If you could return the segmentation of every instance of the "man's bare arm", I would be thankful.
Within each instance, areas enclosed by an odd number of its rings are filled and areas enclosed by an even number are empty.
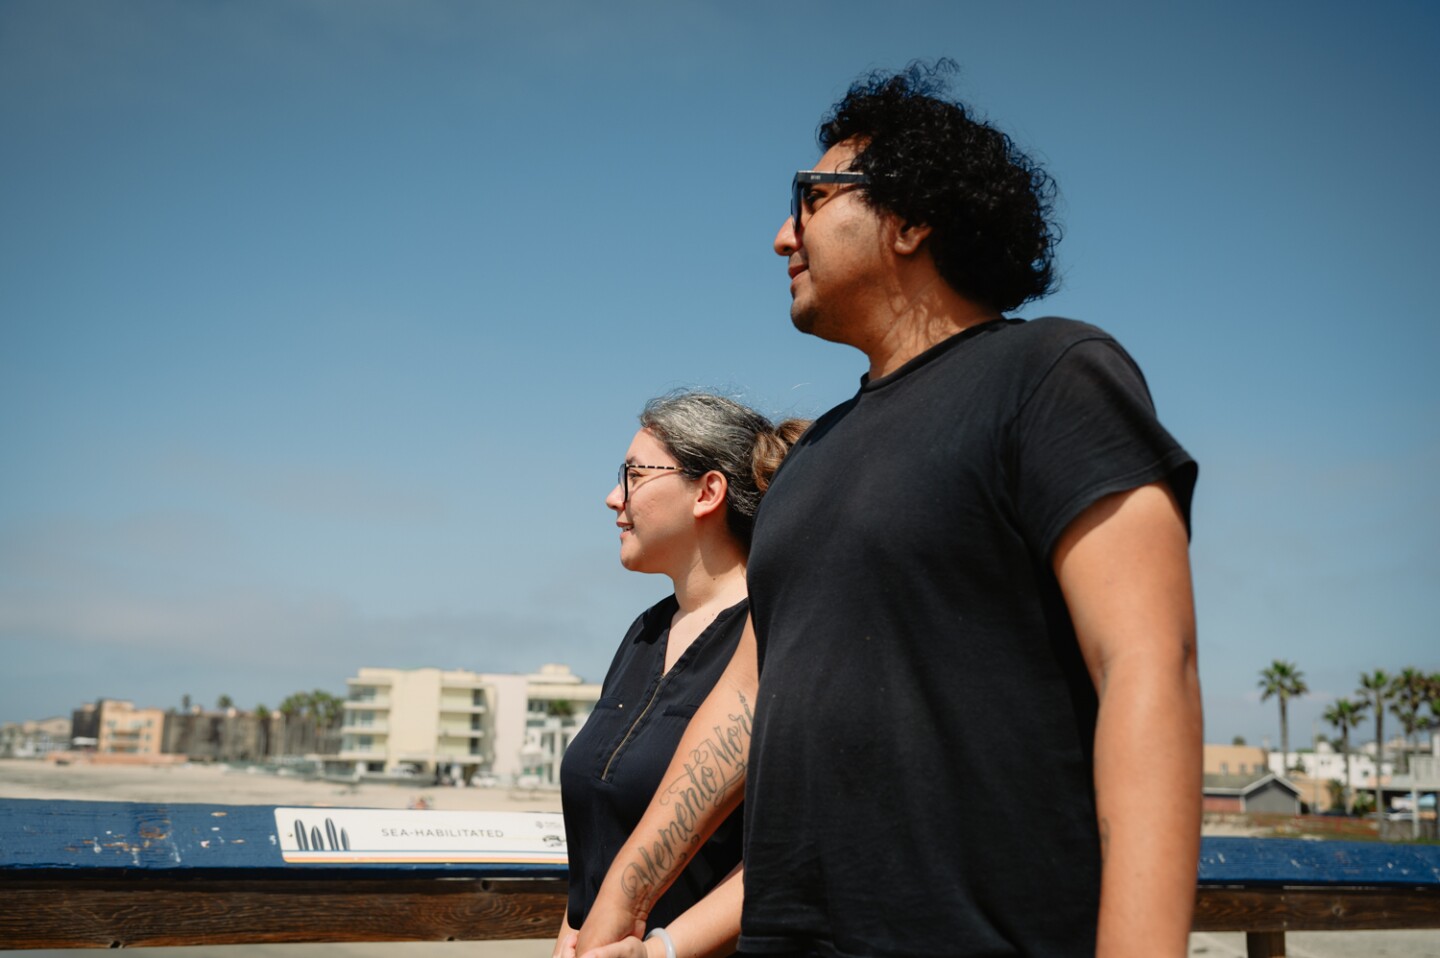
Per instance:
[[[1082,513],[1061,536],[1053,561],[1099,701],[1095,746],[1095,787],[1103,860],[1097,955],[1106,958],[1122,955],[1185,956],[1194,902],[1201,807],[1202,717],[1196,657],[1193,597],[1184,524],[1169,486],[1159,482],[1102,499]]]
[[[663,784],[626,844],[618,851],[579,934],[578,954],[632,936],[643,937],[649,911],[706,840],[742,801],[748,765],[751,730],[759,674],[753,626],[748,619],[736,650],[720,679],[692,718],[663,779]]]

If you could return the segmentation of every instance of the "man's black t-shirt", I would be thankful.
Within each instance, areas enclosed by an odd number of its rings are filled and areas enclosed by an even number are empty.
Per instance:
[[[570,878],[567,916],[573,928],[582,925],[616,852],[629,837],[658,788],[692,715],[709,693],[733,655],[746,622],[748,605],[744,600],[721,612],[667,672],[664,666],[670,623],[678,607],[673,595],[644,612],[631,627],[616,654],[593,712],[563,755],[561,770],[562,801],[566,825]],[[739,863],[741,854],[741,812],[730,815],[651,910],[651,925],[664,925],[698,901]]]
[[[762,669],[746,798],[746,890],[741,947],[747,953],[813,952],[830,955],[1080,955],[1094,952],[1100,861],[1091,771],[1097,701],[1050,560],[1057,538],[1078,513],[1104,495],[1168,479],[1188,522],[1195,463],[1157,422],[1141,372],[1109,335],[1083,323],[1052,319],[994,321],[946,340],[823,416],[796,445],[777,474],[759,513],[748,577]]]

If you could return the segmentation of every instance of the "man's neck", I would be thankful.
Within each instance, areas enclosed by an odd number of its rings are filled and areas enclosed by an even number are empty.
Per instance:
[[[936,284],[929,286],[919,295],[904,297],[893,304],[888,316],[878,317],[872,327],[874,334],[868,342],[855,344],[870,358],[869,377],[872,381],[888,375],[937,344],[969,328],[1000,318],[1000,313],[975,303],[961,296],[937,279]]]

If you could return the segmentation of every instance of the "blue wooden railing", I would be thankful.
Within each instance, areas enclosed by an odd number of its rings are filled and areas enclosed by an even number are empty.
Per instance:
[[[466,861],[375,861],[354,850],[344,816],[356,810],[312,809],[292,825],[271,806],[172,805],[0,799],[0,949],[112,947],[256,943],[477,940],[550,938],[564,913],[564,863],[506,851],[493,860],[469,851]],[[1283,955],[1287,930],[1440,929],[1440,846],[1207,837],[1203,842],[1197,889],[1195,930],[1246,932],[1251,956]],[[490,813],[397,813],[434,816],[436,822],[472,815],[476,834],[496,834]],[[536,854],[559,843],[546,835]]]

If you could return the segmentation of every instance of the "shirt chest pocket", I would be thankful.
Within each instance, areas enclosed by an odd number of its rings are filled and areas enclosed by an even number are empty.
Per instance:
[[[700,703],[657,704],[625,727],[600,774],[601,779],[621,786],[638,788],[643,791],[647,800],[659,784],[664,772],[673,758],[687,727]]]

